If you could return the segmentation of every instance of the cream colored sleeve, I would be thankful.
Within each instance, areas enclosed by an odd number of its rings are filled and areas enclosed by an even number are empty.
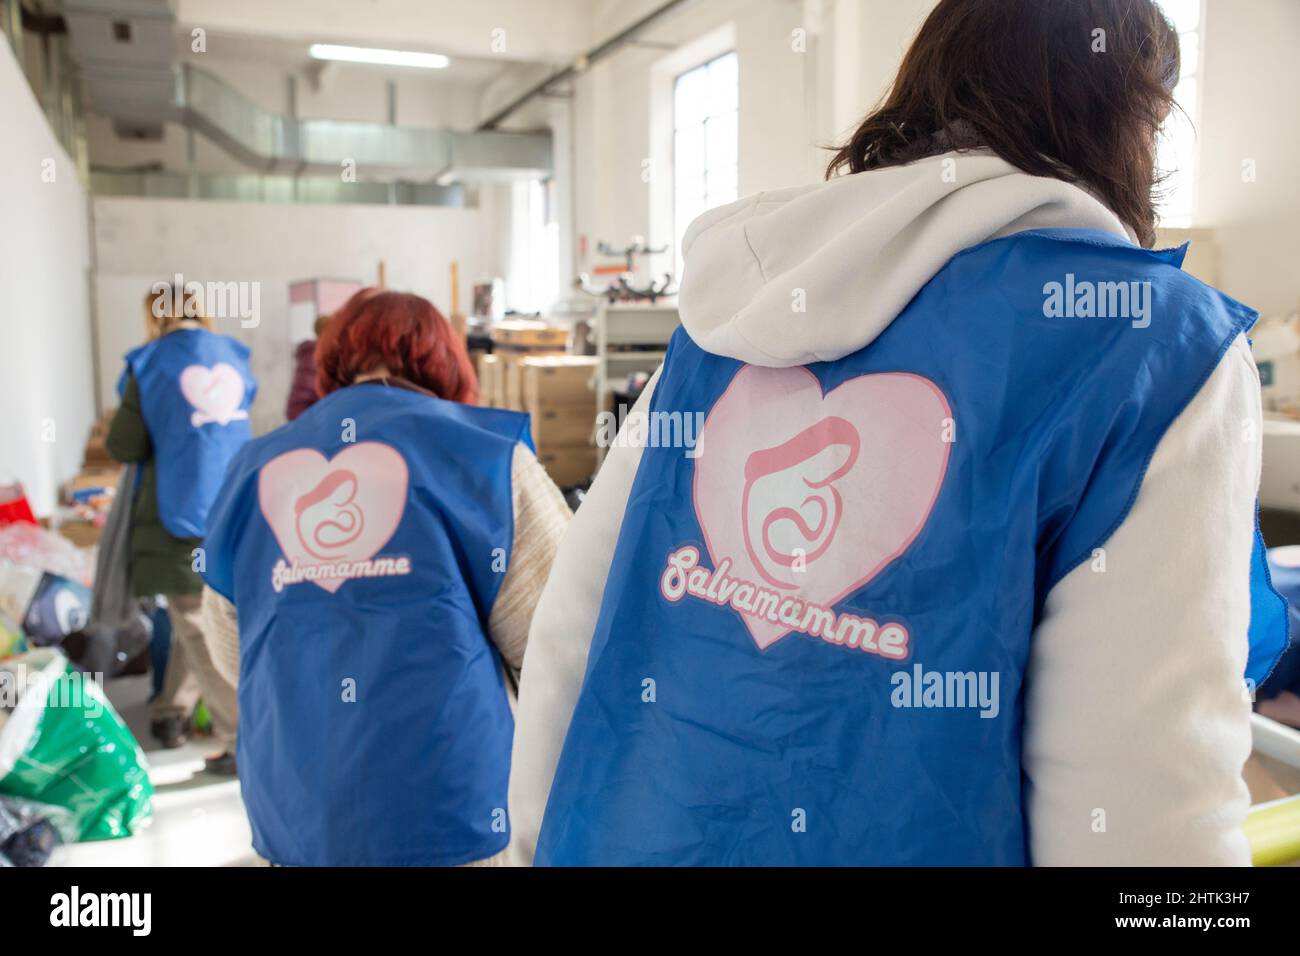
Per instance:
[[[557,551],[572,514],[561,493],[532,452],[522,443],[516,446],[512,464],[512,491],[514,515],[513,545],[508,569],[489,618],[489,635],[509,668],[517,674],[521,669],[531,621]]]
[[[1158,444],[1129,515],[1104,545],[1105,561],[1100,570],[1088,561],[1065,576],[1050,592],[1031,647],[1025,698],[1023,767],[1032,858],[1036,865],[1169,866],[1250,865],[1250,850],[1241,825],[1250,804],[1241,769],[1251,751],[1250,702],[1243,683],[1250,612],[1249,577],[1260,466],[1261,400],[1257,372],[1243,335]]]
[[[557,555],[554,570],[546,584],[533,624],[520,695],[509,787],[509,815],[512,838],[507,853],[511,865],[532,865],[546,803],[579,694],[606,584],[625,511],[644,450],[642,442],[614,442]],[[659,375],[656,370],[628,417],[631,422],[648,411]]]
[[[205,586],[203,591],[200,615],[204,634],[214,666],[218,673],[234,686],[238,687],[240,646],[237,616],[234,605],[213,589]]]

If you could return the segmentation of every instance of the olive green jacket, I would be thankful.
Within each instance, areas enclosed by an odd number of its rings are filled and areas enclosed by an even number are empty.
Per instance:
[[[133,594],[143,597],[161,594],[193,594],[202,590],[202,580],[193,569],[193,550],[201,545],[201,538],[178,538],[171,535],[163,525],[159,511],[152,443],[140,404],[139,388],[134,376],[128,371],[122,402],[111,423],[106,439],[108,453],[119,462],[137,462],[140,466],[131,523],[131,577]]]

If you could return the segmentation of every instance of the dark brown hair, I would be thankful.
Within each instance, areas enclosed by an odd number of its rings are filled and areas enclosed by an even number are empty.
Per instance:
[[[829,162],[826,177],[897,165],[952,149],[987,148],[1026,173],[1062,179],[1086,188],[1132,229],[1145,247],[1154,243],[1157,135],[1159,127],[1173,107],[1173,91],[1181,68],[1177,33],[1153,0],[941,0],[925,21],[907,53],[889,93]]]

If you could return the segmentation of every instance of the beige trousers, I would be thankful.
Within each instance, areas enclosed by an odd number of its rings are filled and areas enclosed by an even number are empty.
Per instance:
[[[214,667],[200,623],[201,594],[167,596],[172,632],[171,648],[165,675],[160,691],[151,704],[151,719],[155,721],[173,717],[188,720],[201,696],[211,714],[214,743],[222,751],[233,753],[235,749],[238,714],[235,688]]]

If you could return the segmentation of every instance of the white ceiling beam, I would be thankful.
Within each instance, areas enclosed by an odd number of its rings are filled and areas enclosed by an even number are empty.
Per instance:
[[[278,38],[304,42],[336,42],[388,48],[426,50],[451,56],[565,63],[593,43],[595,0],[358,0],[181,0],[177,0],[177,20],[186,30],[201,26],[211,31]]]

